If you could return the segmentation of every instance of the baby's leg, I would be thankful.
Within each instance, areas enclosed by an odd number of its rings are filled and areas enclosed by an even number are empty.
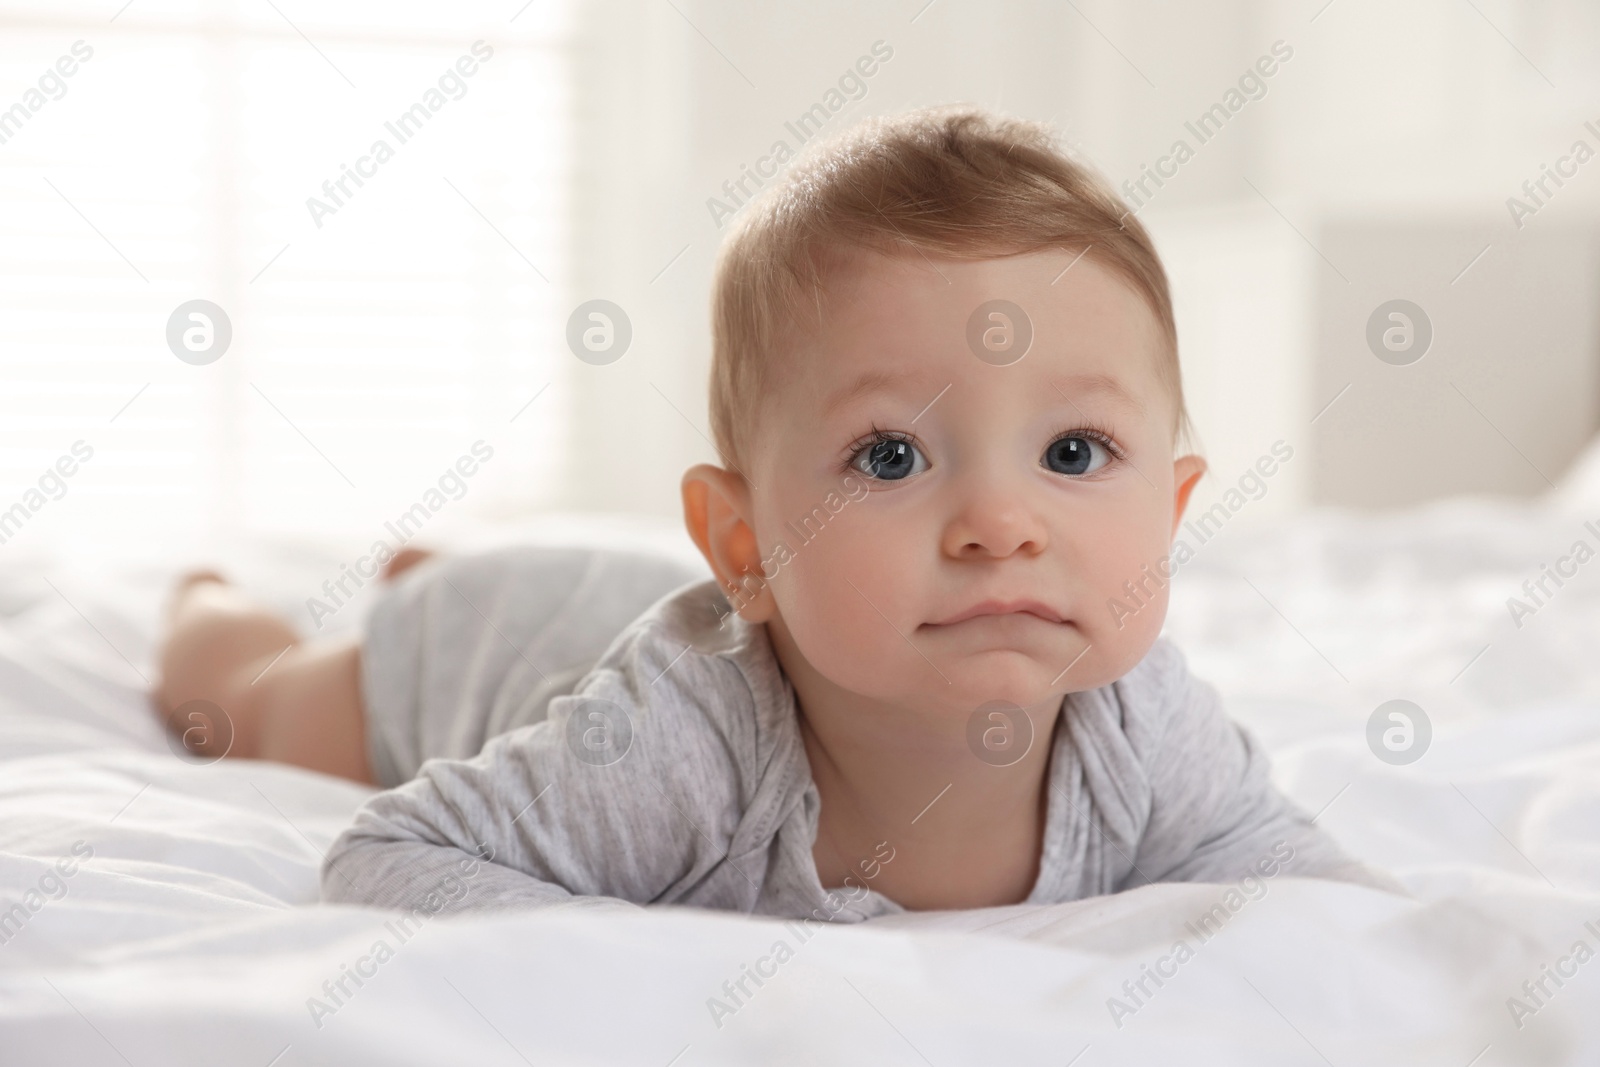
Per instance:
[[[213,572],[197,572],[180,581],[169,615],[169,632],[160,661],[162,679],[151,698],[164,718],[188,701],[203,700],[220,707],[232,726],[229,756],[282,761],[371,784],[372,778],[365,750],[364,714],[360,686],[360,641],[354,636],[303,641],[284,620],[261,607]],[[230,739],[226,727],[185,735],[185,743],[202,755],[215,756]]]

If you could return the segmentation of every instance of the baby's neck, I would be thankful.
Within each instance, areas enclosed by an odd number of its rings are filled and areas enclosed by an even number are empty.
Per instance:
[[[1001,768],[979,758],[968,745],[968,713],[883,703],[841,689],[820,676],[798,652],[780,625],[768,624],[774,648],[798,696],[800,729],[822,805],[813,855],[823,888],[867,886],[912,910],[983,907],[1017,903],[1027,898],[1037,878],[1048,795],[1047,777],[1061,697],[1024,710],[1035,725],[1033,742],[1017,762]]]

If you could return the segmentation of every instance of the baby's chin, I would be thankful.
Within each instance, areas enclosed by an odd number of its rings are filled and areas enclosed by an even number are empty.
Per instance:
[[[1113,682],[1115,677],[1101,677],[1102,672],[1089,662],[1095,652],[1091,650],[1063,674],[1076,652],[1057,661],[1014,650],[991,650],[937,661],[937,668],[924,662],[920,670],[877,672],[871,676],[840,679],[844,687],[886,702],[920,707],[941,713],[967,715],[994,703],[1029,709],[1061,698],[1066,694]]]
[[[939,662],[948,685],[926,687],[946,690],[943,702],[976,708],[995,700],[1027,708],[1074,693],[1104,687],[1122,678],[1142,659],[1155,639],[1134,634],[1099,635],[1100,641],[1079,639],[1059,650],[1043,653],[1037,650],[995,649],[973,652]]]
[[[1059,699],[1066,693],[1092,688],[1115,679],[1100,679],[1091,660],[1096,653],[1092,648],[1085,652],[1081,649],[1060,657],[1043,658],[1031,653],[1012,650],[994,650],[967,655],[959,662],[949,664],[945,672],[950,678],[953,697],[965,707],[976,708],[995,701],[1026,708]]]

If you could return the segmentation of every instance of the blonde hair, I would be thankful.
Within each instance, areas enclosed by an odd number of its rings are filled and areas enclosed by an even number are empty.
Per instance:
[[[1121,277],[1148,302],[1165,340],[1166,357],[1158,371],[1176,400],[1176,432],[1187,432],[1172,306],[1165,272],[1146,230],[1104,180],[1061,150],[1044,124],[994,116],[973,108],[934,108],[868,121],[802,155],[785,177],[750,204],[719,252],[713,291],[710,418],[716,445],[726,458],[742,456],[754,413],[779,356],[821,308],[824,272],[853,250],[977,259],[1056,248],[1088,254]]]

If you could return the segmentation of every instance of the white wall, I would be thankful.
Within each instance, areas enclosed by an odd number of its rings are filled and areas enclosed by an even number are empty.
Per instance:
[[[1369,223],[1377,244],[1344,252],[1353,264],[1380,250],[1385,226],[1444,217],[1462,240],[1516,246],[1536,228],[1564,247],[1600,208],[1600,161],[1590,164],[1519,233],[1504,201],[1582,135],[1584,119],[1600,120],[1600,15],[1577,1],[1384,4],[1375,0],[1233,0],[1189,6],[1149,0],[991,5],[919,0],[874,8],[830,2],[780,10],[721,1],[636,6],[597,0],[587,20],[599,63],[586,68],[585,153],[601,161],[580,179],[591,206],[573,248],[598,286],[632,294],[651,329],[640,331],[638,352],[597,376],[579,439],[640,453],[627,464],[605,462],[575,473],[568,502],[676,514],[676,476],[687,463],[713,457],[705,439],[706,299],[718,233],[704,202],[785,134],[784,122],[817,101],[853,61],[883,39],[895,55],[833,122],[927,104],[965,101],[1055,123],[1072,146],[1119,184],[1168,151],[1184,129],[1280,39],[1295,51],[1265,86],[1142,210],[1173,275],[1187,385],[1199,434],[1221,488],[1279,438],[1294,442],[1298,453],[1260,510],[1291,508],[1308,502],[1395,503],[1463,489],[1532,491],[1536,486],[1494,465],[1457,464],[1457,478],[1438,482],[1430,465],[1340,468],[1339,443],[1316,429],[1360,425],[1362,400],[1354,388],[1313,427],[1340,344],[1321,287],[1331,282],[1364,293],[1396,284],[1395,276],[1334,278],[1320,245]],[[1575,368],[1594,366],[1593,337],[1563,334],[1559,355],[1540,345],[1518,353],[1520,371],[1537,385],[1502,414],[1559,481],[1559,470],[1595,425],[1593,373],[1574,381]],[[1523,314],[1518,290],[1486,284],[1442,312],[1441,338],[1479,335],[1463,312],[1509,323]],[[1565,272],[1575,252],[1549,258],[1536,250],[1506,259],[1521,271]],[[1565,323],[1585,321],[1584,286],[1569,281],[1554,292]],[[1534,415],[1541,390],[1574,398]],[[1450,415],[1439,439],[1464,440],[1465,426]],[[685,254],[652,286],[648,278],[686,244]],[[1473,353],[1473,365],[1493,370],[1497,354]]]
[[[1535,492],[1554,480],[1596,427],[1596,261],[1589,220],[1600,217],[1600,160],[1588,163],[1519,229],[1505,201],[1581,137],[1600,150],[1600,13],[1581,0],[1332,0],[1125,0],[754,5],[722,0],[576,0],[523,7],[482,0],[449,5],[331,0],[283,9],[239,0],[141,0],[120,13],[87,1],[0,0],[0,110],[10,107],[76,38],[92,43],[96,57],[0,151],[0,511],[9,508],[80,437],[97,457],[5,550],[115,551],[134,542],[195,557],[242,536],[338,533],[363,550],[478,437],[497,447],[495,462],[434,520],[430,533],[458,520],[578,508],[676,519],[682,469],[714,454],[707,440],[708,291],[721,228],[706,202],[790,133],[785,123],[819,102],[877,41],[894,53],[827,127],[931,103],[968,102],[1055,124],[1068,144],[1120,186],[1163,155],[1278,40],[1294,55],[1141,209],[1172,275],[1188,394],[1217,495],[1281,438],[1297,450],[1253,514],[1326,502],[1378,507],[1463,491]],[[307,217],[306,200],[479,37],[498,49],[470,89],[324,228]],[[1374,301],[1391,293],[1424,301],[1436,319],[1437,350],[1402,374],[1370,360],[1359,330]],[[225,360],[199,368],[173,359],[162,330],[175,305],[198,296],[227,303],[236,338]],[[573,307],[595,297],[621,304],[635,327],[629,353],[609,366],[580,362],[567,349],[563,327]],[[1311,419],[1347,380],[1354,385],[1313,427]],[[1492,248],[1461,280],[1451,278],[1485,246]]]

